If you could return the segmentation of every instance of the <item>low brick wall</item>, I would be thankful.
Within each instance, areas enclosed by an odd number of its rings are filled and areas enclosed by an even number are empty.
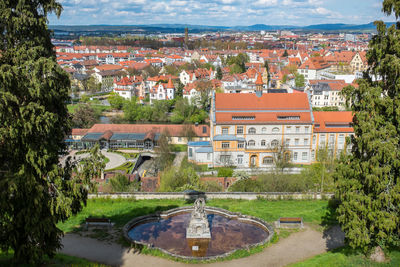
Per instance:
[[[204,197],[207,199],[234,199],[251,200],[255,200],[261,198],[274,200],[287,199],[303,200],[312,199],[319,200],[332,198],[334,194],[326,193],[328,194],[311,193],[307,194],[297,193],[252,193],[230,192],[204,193],[200,193],[198,194],[194,193],[170,192],[172,193],[144,192],[138,192],[136,193],[117,193],[109,194],[107,193],[89,194],[88,198],[109,198],[113,199],[120,198],[133,198],[137,200],[165,199],[194,199],[200,196]]]

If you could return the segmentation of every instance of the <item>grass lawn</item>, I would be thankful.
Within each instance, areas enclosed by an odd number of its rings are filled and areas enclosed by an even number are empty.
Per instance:
[[[56,254],[56,256],[52,259],[45,258],[45,262],[42,266],[60,266],[87,267],[85,266],[92,267],[107,267],[107,265],[91,262],[84,259],[79,258],[62,254]],[[12,256],[13,256],[11,251],[7,254],[1,251],[0,252],[0,266],[11,266],[12,262],[11,263]]]
[[[132,162],[125,162],[125,163],[115,168],[111,169],[105,170],[105,172],[109,172],[113,171],[120,170],[124,171],[125,173],[129,173],[134,166],[134,163]]]
[[[172,152],[187,152],[187,145],[176,144],[173,144],[169,145],[169,146]]]
[[[317,267],[321,266],[326,267],[386,267],[396,267],[400,266],[400,250],[394,250],[389,253],[390,262],[386,263],[377,263],[373,262],[368,259],[363,255],[355,252],[348,248],[340,248],[330,252],[322,254],[308,260],[291,265],[289,267]]]
[[[112,107],[103,105],[90,104],[91,107],[95,110],[96,114],[100,114],[105,111],[110,111]],[[69,113],[73,114],[78,106],[78,104],[69,104],[67,105],[68,111]]]
[[[207,201],[207,205],[221,208],[228,210],[258,217],[268,222],[272,222],[276,220],[280,217],[303,217],[305,222],[315,224],[321,224],[324,217],[329,217],[328,201],[302,200],[303,201],[287,200],[278,201],[258,200],[251,201],[226,199],[228,200],[211,200]],[[182,206],[193,205],[182,200],[144,200],[122,199],[89,199],[86,207],[82,211],[65,222],[58,225],[63,232],[68,232],[72,231],[81,225],[87,217],[91,216],[98,217],[104,216],[109,218],[114,222],[116,227],[121,227],[134,217],[153,213],[157,211],[162,211]]]

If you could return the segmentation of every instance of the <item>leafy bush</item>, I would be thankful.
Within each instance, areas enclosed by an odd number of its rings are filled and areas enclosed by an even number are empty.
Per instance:
[[[229,187],[228,191],[233,192],[261,192],[260,189],[260,182],[256,180],[250,179],[247,179],[243,180],[239,180]]]
[[[233,175],[233,169],[224,167],[223,168],[219,168],[218,171],[218,177],[232,177]]]
[[[139,191],[140,183],[136,181],[132,182],[130,181],[126,175],[121,174],[117,174],[117,175],[109,180],[112,192],[134,192]]]
[[[181,166],[179,169],[175,167],[169,167],[161,174],[160,185],[159,191],[164,192],[178,192],[191,189],[196,190],[200,190],[200,185],[199,178],[194,169],[190,167]]]
[[[223,190],[223,186],[218,183],[219,182],[213,181],[204,181],[206,182],[201,182],[201,185],[202,191],[209,192],[222,192]]]

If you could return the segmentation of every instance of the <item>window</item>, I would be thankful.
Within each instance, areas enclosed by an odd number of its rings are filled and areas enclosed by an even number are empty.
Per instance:
[[[261,146],[266,146],[266,141],[264,140],[261,141]]]
[[[211,156],[211,153],[207,153],[207,160],[210,160]]]
[[[279,128],[277,127],[276,127],[272,129],[273,134],[274,133],[278,133],[279,132]]]
[[[339,134],[338,140],[338,144],[342,145],[343,143],[344,145],[344,134]]]
[[[252,128],[249,128],[248,133],[251,134],[256,134],[256,129],[254,127],[250,127]]]
[[[230,147],[230,143],[228,142],[222,142],[222,148],[229,148]]]
[[[262,128],[262,133],[266,133],[267,132],[267,128],[265,127]]]
[[[273,164],[273,158],[271,157],[264,157],[263,160],[263,164],[265,165],[269,165]]]
[[[285,146],[288,147],[290,146],[290,142],[291,140],[287,138],[285,142]]]
[[[296,126],[296,133],[299,133],[300,131],[300,127],[298,126]]]
[[[278,147],[279,145],[279,141],[278,140],[274,140],[271,142],[271,146],[274,147]]]
[[[293,160],[296,161],[297,161],[298,157],[298,152],[294,152],[293,155]]]
[[[312,160],[315,160],[315,152],[313,149],[311,152],[311,156]]]
[[[237,145],[237,148],[244,148],[244,141],[239,141]]]
[[[287,129],[287,133],[291,133],[291,126],[287,126],[286,129]]]
[[[250,140],[248,143],[249,148],[250,147],[254,147],[255,145],[255,141],[254,140]]]
[[[308,153],[306,152],[302,152],[302,159],[303,161],[308,160]]]
[[[189,157],[192,157],[193,155],[193,149],[191,148],[189,148]]]
[[[277,116],[277,119],[280,120],[300,120],[300,116]]]
[[[308,141],[310,140],[306,138],[305,140],[304,138],[304,145],[306,146],[310,143]]]
[[[243,134],[244,133],[243,126],[237,126],[237,134]]]
[[[299,139],[297,137],[295,140],[295,144],[296,146],[299,145]]]
[[[222,134],[225,135],[229,134],[229,128],[227,127],[223,127],[222,130]]]
[[[325,135],[321,135],[320,138],[320,144],[321,146],[325,146],[326,140],[324,139],[326,139]]]
[[[228,155],[221,155],[220,158],[220,162],[224,164],[230,164],[230,157],[232,156]]]
[[[207,133],[207,127],[205,126],[202,127],[202,132],[205,133]]]
[[[309,127],[307,125],[305,128],[305,133],[309,133]]]
[[[313,135],[313,144],[317,143],[316,142],[316,135]]]
[[[239,164],[243,164],[243,155],[238,155],[237,158],[237,163]]]
[[[232,116],[232,120],[254,120],[255,118],[255,116]]]
[[[178,142],[181,142],[182,140],[182,138],[180,137],[178,137]]]

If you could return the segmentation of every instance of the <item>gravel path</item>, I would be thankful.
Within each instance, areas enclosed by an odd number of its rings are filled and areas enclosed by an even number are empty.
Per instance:
[[[292,263],[298,262],[338,247],[343,246],[344,242],[344,235],[339,227],[334,227],[323,233],[307,228],[303,231],[291,234],[290,236],[267,248],[262,252],[249,257],[235,260],[208,264],[186,264],[172,261],[156,257],[144,255],[137,253],[114,243],[108,243],[89,238],[81,237],[74,234],[68,234],[63,238],[62,242],[64,246],[61,252],[65,254],[79,257],[113,266],[155,266],[160,267],[187,266],[200,267],[198,266],[216,267],[220,267],[269,266],[285,266]]]
[[[178,167],[180,167],[182,161],[185,156],[186,156],[187,152],[177,152],[173,162],[173,166]]]
[[[107,152],[106,150],[101,150],[101,153],[109,159],[109,162],[106,164],[105,169],[105,170],[112,169],[120,166],[126,162],[127,161],[125,157],[119,154]],[[72,151],[68,156],[63,157],[63,158],[59,160],[64,164],[65,159],[69,156],[71,156],[72,159],[74,159],[78,160],[83,159],[89,156],[89,153],[78,154],[77,156],[76,151]]]

